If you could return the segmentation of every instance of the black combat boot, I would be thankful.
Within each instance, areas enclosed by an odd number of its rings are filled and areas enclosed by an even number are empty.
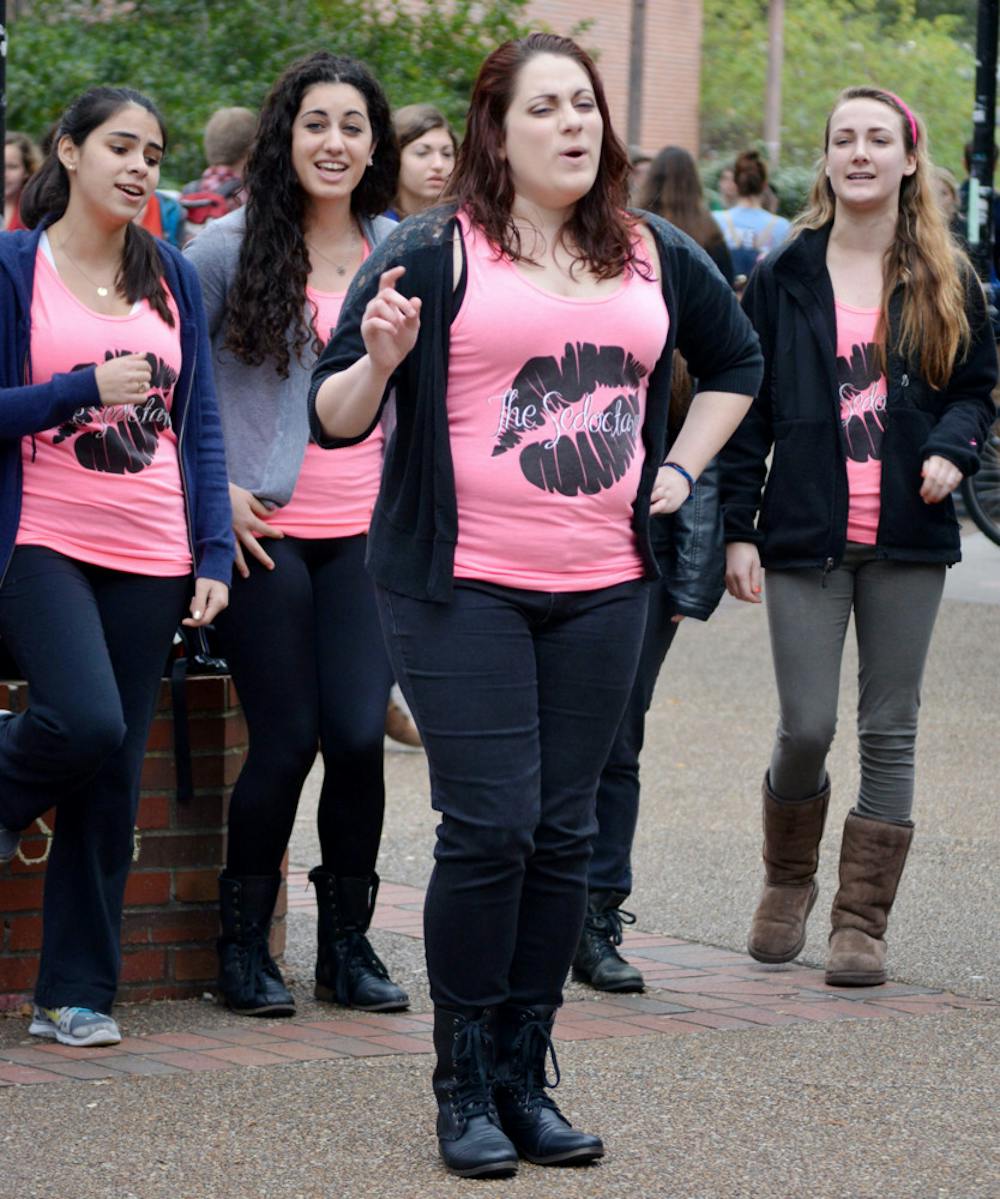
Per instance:
[[[281,880],[281,875],[234,878],[222,874],[219,879],[222,934],[217,943],[220,965],[219,990],[226,1005],[236,1013],[255,1016],[290,1016],[295,1014],[294,999],[286,988],[279,969],[270,954],[268,946],[270,923]]]
[[[622,924],[635,924],[634,914],[619,909],[626,895],[614,892],[591,892],[588,897],[588,910],[572,969],[572,979],[586,983],[598,990],[609,992],[640,992],[644,990],[644,978],[639,970],[624,960],[616,948],[622,944]]]
[[[369,927],[379,884],[378,874],[362,878],[338,877],[321,867],[316,867],[308,875],[316,890],[319,917],[315,996],[321,1000],[368,1011],[391,1011],[407,1009],[409,1002],[408,994],[390,979],[387,969],[377,955],[365,935]]]
[[[558,1085],[560,1076],[552,1036],[556,1008],[506,1004],[497,1009],[497,1062],[494,1095],[501,1126],[522,1157],[536,1164],[576,1166],[589,1163],[603,1156],[604,1148],[600,1137],[575,1130],[545,1090]],[[555,1077],[550,1083],[546,1076],[546,1056],[551,1056]]]
[[[438,1104],[437,1132],[441,1156],[447,1169],[458,1176],[472,1178],[508,1177],[516,1173],[518,1162],[517,1150],[501,1129],[493,1100],[492,1085],[494,1046],[492,1031],[493,1009],[470,1009],[464,1012],[435,1006],[434,1013],[434,1045],[438,1060],[433,1075],[433,1088]]]

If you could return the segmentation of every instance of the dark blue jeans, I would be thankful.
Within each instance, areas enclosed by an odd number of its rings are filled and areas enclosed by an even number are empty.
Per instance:
[[[614,892],[626,897],[632,889],[631,853],[638,818],[640,794],[639,761],[644,741],[645,722],[661,667],[678,627],[671,619],[674,607],[665,588],[655,584],[651,587],[646,627],[635,682],[608,758],[601,773],[597,794],[596,809],[598,826],[588,873],[588,887],[591,892]]]
[[[276,567],[272,572],[250,558],[248,579],[235,576],[230,605],[218,622],[220,642],[238,690],[248,726],[250,749],[230,802],[227,871],[233,878],[277,873],[290,837],[302,788],[321,746],[325,769],[317,818],[323,865],[335,874],[364,878],[374,871],[381,838],[384,810],[383,745],[386,711],[392,680],[377,614],[372,580],[364,568],[365,535],[325,539],[282,538],[265,543]]]
[[[534,592],[460,580],[448,604],[424,602],[379,589],[380,613],[394,671],[418,724],[427,753],[433,806],[441,815],[425,911],[426,952],[432,1000],[443,1007],[477,1008],[509,1001],[543,1005],[558,1004],[583,923],[597,783],[631,691],[645,624],[648,584],[640,580],[596,591],[565,593]]]
[[[46,873],[42,951],[35,998],[43,1007],[83,1006],[109,1012],[116,992],[120,965],[120,930],[124,891],[132,856],[133,831],[145,745],[172,636],[193,588],[190,577],[159,578],[120,572],[82,564],[44,547],[17,547],[0,592],[0,633],[30,686],[30,710],[0,723],[0,825],[23,830],[53,805],[57,805],[57,822]]]

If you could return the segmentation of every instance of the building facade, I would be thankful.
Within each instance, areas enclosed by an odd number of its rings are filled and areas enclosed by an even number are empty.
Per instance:
[[[632,146],[651,154],[667,144],[681,145],[697,157],[699,150],[699,102],[702,26],[702,3],[698,0],[646,0],[641,5],[634,0],[530,0],[529,16],[558,33],[568,35],[583,21],[591,21],[589,28],[577,37],[588,50],[596,53],[616,131],[627,142],[633,14],[639,9],[643,10],[641,113],[639,133]]]

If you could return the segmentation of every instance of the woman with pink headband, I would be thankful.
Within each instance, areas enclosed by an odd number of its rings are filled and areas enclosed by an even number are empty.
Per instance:
[[[765,352],[764,385],[723,455],[722,503],[726,514],[727,588],[737,599],[759,604],[765,591],[780,710],[776,740],[763,786],[765,884],[747,942],[751,956],[768,964],[790,961],[804,948],[807,918],[818,894],[814,874],[832,787],[825,763],[836,725],[842,649],[852,611],[858,644],[860,787],[844,823],[826,977],[831,986],[864,986],[886,981],[886,927],[913,835],[914,751],[922,674],[948,566],[960,559],[960,540],[951,494],[964,476],[978,470],[981,445],[995,414],[996,355],[981,286],[935,203],[933,173],[921,120],[895,94],[866,85],[841,92],[827,123],[824,156],[806,209],[787,244],[756,267],[743,300]]]

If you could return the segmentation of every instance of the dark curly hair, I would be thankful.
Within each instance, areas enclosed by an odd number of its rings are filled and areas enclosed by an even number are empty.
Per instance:
[[[564,56],[574,60],[588,75],[604,127],[597,177],[589,192],[577,202],[562,235],[573,246],[576,257],[600,279],[614,278],[637,262],[632,244],[632,220],[625,212],[630,164],[626,148],[613,129],[603,85],[592,58],[571,39],[548,33],[537,33],[505,43],[487,57],[480,68],[468,110],[466,134],[458,154],[457,163],[446,190],[448,198],[456,199],[502,255],[513,261],[528,259],[522,252],[520,236],[511,214],[515,193],[504,154],[505,122],[521,68],[540,53]]]
[[[360,61],[320,50],[292,63],[275,82],[263,105],[244,177],[248,196],[245,214],[246,226],[228,312],[225,346],[242,362],[255,367],[272,360],[280,377],[287,378],[292,352],[301,362],[304,349],[311,344],[317,353],[323,348],[305,316],[305,294],[310,265],[303,230],[307,197],[298,180],[291,159],[292,127],[306,92],[316,84],[343,83],[354,87],[365,100],[374,140],[373,166],[368,167],[351,196],[351,210],[356,216],[371,218],[385,211],[395,194],[399,157],[388,101],[379,83]]]

